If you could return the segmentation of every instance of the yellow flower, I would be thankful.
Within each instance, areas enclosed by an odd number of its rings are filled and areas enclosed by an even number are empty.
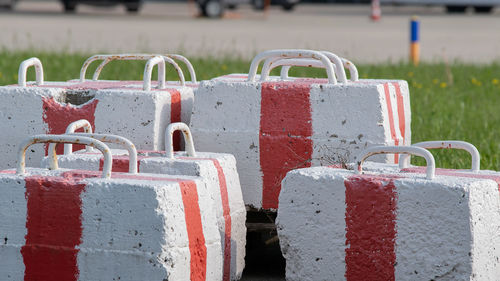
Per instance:
[[[447,87],[447,83],[443,82],[441,82],[440,85],[441,88],[446,88]]]
[[[499,80],[495,78],[495,79],[492,80],[492,84],[494,85],[498,85],[500,81]],[[0,76],[1,78],[1,74]]]
[[[3,73],[1,71],[0,73],[0,78],[4,77],[3,76]]]
[[[227,65],[223,64],[221,67],[221,69],[225,71],[226,69],[227,71]]]
[[[439,82],[439,80],[438,79],[434,79],[431,81],[435,84],[438,84]]]
[[[407,74],[409,77],[413,77],[414,75],[414,73],[412,72],[408,72],[408,74]]]
[[[482,84],[483,83],[475,78],[471,78],[471,83],[477,86],[481,86]]]

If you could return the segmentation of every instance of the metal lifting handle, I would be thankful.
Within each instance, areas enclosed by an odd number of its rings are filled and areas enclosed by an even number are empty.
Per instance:
[[[28,86],[27,85],[26,77],[27,75],[27,69],[32,66],[36,67],[35,68],[36,78],[36,85],[43,85],[44,83],[44,78],[43,67],[41,62],[38,58],[34,57],[29,59],[25,60],[20,64],[18,72],[18,85],[24,87]]]
[[[359,79],[359,74],[356,66],[351,61],[344,58],[341,58],[344,68],[347,68],[349,71],[350,77],[350,81],[358,81]]]
[[[186,146],[186,151],[188,156],[192,157],[196,157],[196,154],[192,137],[189,127],[185,123],[179,122],[169,124],[166,130],[165,137],[165,148],[167,157],[172,159],[174,158],[173,139],[173,135],[175,131],[182,131],[184,138]]]
[[[100,54],[89,57],[82,66],[80,73],[80,82],[84,82],[86,79],[86,72],[91,63],[98,60],[104,60],[96,69],[93,75],[93,81],[97,80],[103,68],[110,62],[116,60],[148,60],[155,57],[160,56],[165,57],[166,62],[172,65],[175,69],[183,86],[185,83],[184,75],[181,69],[176,62],[169,58],[161,55],[151,54],[108,54],[106,55]]]
[[[95,139],[100,141],[104,143],[113,143],[118,144],[124,147],[128,151],[129,159],[129,173],[136,174],[138,170],[137,163],[137,151],[135,145],[131,141],[124,137],[110,134],[106,134],[84,133],[72,133],[67,135],[81,136]],[[52,148],[52,143],[49,147],[49,154],[55,149],[55,144]]]
[[[362,165],[365,160],[369,157],[373,155],[380,154],[387,154],[398,153],[409,154],[423,157],[426,161],[427,167],[426,169],[427,179],[433,179],[435,175],[435,162],[434,158],[431,153],[427,150],[423,148],[414,146],[373,146],[367,148],[359,154],[358,159],[356,173],[361,175],[362,171]]]
[[[328,58],[335,68],[334,71],[335,75],[339,75],[340,81],[340,82],[345,83],[347,82],[344,69],[343,68],[340,58],[333,54],[328,52],[318,52],[323,54]],[[273,63],[278,60],[282,60],[284,58],[281,56],[275,56],[277,57],[272,57],[265,60],[261,73],[261,81],[263,81],[267,80],[270,75],[270,72],[272,68]],[[310,60],[314,60],[319,62],[320,63],[322,62],[321,61],[309,58]],[[337,79],[337,76],[335,76],[335,79]],[[315,52],[317,51],[313,51],[311,52]]]
[[[105,144],[98,140],[92,138],[80,136],[66,135],[34,135],[25,140],[20,146],[18,154],[18,163],[16,171],[17,175],[25,175],[25,156],[27,148],[33,144],[40,143],[67,143],[82,144],[94,147],[101,151],[104,157],[103,169],[102,178],[111,178],[112,162],[112,156],[109,148]],[[58,169],[57,160],[57,156],[54,149],[49,156],[50,158],[49,165],[50,169]]]
[[[175,54],[166,54],[165,56],[173,59],[178,60],[184,63],[188,69],[191,78],[191,82],[193,83],[197,83],[197,80],[195,71],[193,66],[189,60],[185,57],[181,55]]]
[[[319,60],[324,64],[327,74],[329,83],[333,84],[337,83],[333,66],[330,60],[327,56],[320,52],[308,50],[302,50],[287,49],[283,50],[272,50],[263,52],[259,54],[253,59],[249,70],[248,81],[250,82],[254,82],[257,74],[257,69],[260,64],[262,60],[272,59],[276,59],[277,57],[286,58],[309,58]],[[265,63],[262,72],[263,76],[267,71],[268,74],[269,70],[266,67]],[[261,77],[261,81],[265,81],[264,77]]]
[[[73,133],[78,129],[83,128],[85,133],[92,133],[92,127],[89,121],[84,119],[81,119],[74,122],[70,123],[66,129],[65,134],[69,134]],[[64,155],[67,155],[72,153],[72,144],[64,144]],[[53,150],[54,148],[55,150],[56,144],[51,143],[49,146],[49,152],[52,146],[54,146]],[[89,153],[92,150],[87,145],[86,149]]]
[[[470,153],[472,159],[471,170],[473,172],[478,172],[480,169],[480,156],[479,152],[475,146],[470,143],[462,141],[428,141],[424,142],[420,142],[411,145],[414,146],[419,147],[427,149],[459,149],[464,150]],[[399,161],[399,167],[402,169],[407,168],[409,165],[410,155],[401,155]]]
[[[151,85],[152,71],[155,65],[158,65],[158,89],[164,89],[165,87],[165,61],[163,57],[157,56],[148,60],[145,67],[143,81],[143,90],[146,91],[150,91],[151,89]]]
[[[280,74],[281,79],[289,79],[289,71],[292,66],[301,66],[319,68],[325,68],[322,64],[315,60],[303,59],[281,59],[274,62],[271,67],[273,69],[277,67],[282,66]],[[341,58],[343,63],[343,67],[349,69],[350,78],[349,80],[353,82],[359,80],[359,75],[356,66],[351,62],[345,58]]]
[[[185,84],[185,78],[181,68],[179,66],[173,59],[167,56],[157,55],[111,55],[106,59],[98,66],[93,75],[92,80],[97,81],[102,70],[109,62],[116,60],[148,60],[157,56],[160,56],[164,58],[165,62],[173,66],[177,73],[180,80],[182,86],[186,85]]]

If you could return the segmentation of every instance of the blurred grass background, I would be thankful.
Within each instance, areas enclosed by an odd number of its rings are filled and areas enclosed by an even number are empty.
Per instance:
[[[460,62],[446,63],[424,63],[416,67],[410,64],[402,62],[370,65],[356,64],[361,78],[403,79],[408,81],[410,89],[412,113],[412,143],[427,140],[464,140],[476,145],[481,154],[481,168],[500,170],[500,64],[496,62],[484,65],[465,64]],[[33,56],[38,57],[43,63],[46,81],[59,81],[79,78],[79,69],[89,54],[62,54],[43,52],[20,52],[0,51],[0,85],[17,84],[17,71],[21,61]],[[230,73],[248,73],[250,61],[237,58],[218,59],[210,58],[189,58],[194,66],[199,81]],[[101,75],[101,79],[128,80],[140,80],[142,76],[145,62],[139,61],[117,62],[107,65]],[[438,167],[453,168],[469,168],[471,159],[467,152],[450,150],[433,151]],[[290,76],[304,76],[325,77],[324,70],[300,68],[295,67],[290,72]],[[174,81],[177,77],[172,69],[168,68],[167,79]],[[86,73],[89,79],[98,63],[94,63]],[[30,70],[27,80],[34,80],[34,71]],[[423,164],[423,160],[413,158],[412,163]],[[189,76],[185,70],[186,80]],[[276,69],[273,74],[279,74]]]

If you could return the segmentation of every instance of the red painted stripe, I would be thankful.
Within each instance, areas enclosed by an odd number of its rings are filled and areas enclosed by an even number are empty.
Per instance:
[[[78,249],[75,247],[80,244],[82,235],[81,214],[81,194],[85,188],[85,184],[79,184],[73,180],[50,177],[26,177],[27,219],[26,225],[27,229],[26,243],[21,250],[25,266],[25,281],[46,280],[77,280],[79,272],[77,262]]]
[[[222,201],[223,213],[225,224],[224,247],[224,256],[223,279],[225,281],[230,281],[231,273],[231,218],[229,202],[229,196],[227,188],[226,178],[223,170],[218,160],[216,159],[210,159],[213,163],[217,170],[219,182],[221,199]]]
[[[112,164],[112,172],[116,172],[127,173],[129,172],[129,156],[127,155],[113,155]],[[137,167],[138,173],[140,170],[140,164],[141,160],[146,158],[150,158],[150,156],[146,156],[138,155],[137,158]],[[104,162],[104,160],[101,156],[99,164],[99,171],[102,171]]]
[[[206,280],[207,249],[206,248],[202,225],[201,215],[198,200],[198,194],[195,182],[191,181],[183,181],[179,183],[181,190],[182,198],[184,207],[185,217],[189,242],[189,247],[191,256],[190,261],[190,268],[191,270],[190,281],[201,281]]]
[[[281,181],[289,170],[300,168],[310,167],[312,154],[312,124],[310,98],[310,83],[270,82],[262,83],[261,98],[261,108],[259,142],[260,148],[260,164],[263,175],[263,184],[262,205],[263,209],[278,208],[278,198],[281,188]]]
[[[179,91],[175,89],[168,89],[168,90],[171,95],[171,111],[170,122],[173,123],[178,122],[182,122],[181,119],[181,112],[182,108],[181,103],[181,96]],[[174,151],[179,151],[181,148],[180,142],[181,138],[181,133],[182,132],[178,131],[174,133],[173,139]]]
[[[85,119],[89,121],[92,127],[95,128],[95,111],[98,103],[97,99],[80,106],[76,106],[69,104],[63,104],[58,102],[53,98],[47,98],[45,97],[42,99],[43,103],[43,121],[48,127],[47,134],[62,134],[65,132],[68,125],[73,122],[81,119]],[[85,146],[81,145],[73,145],[73,151],[84,149]],[[57,145],[57,154],[63,154],[63,145]],[[48,147],[46,144],[45,152],[46,156]],[[83,128],[77,131],[83,132]]]
[[[229,196],[227,188],[226,177],[224,173],[223,169],[217,159],[199,158],[190,158],[184,157],[181,159],[194,160],[208,160],[212,161],[217,171],[218,175],[219,185],[223,211],[223,217],[225,222],[224,257],[224,262],[223,281],[230,281],[231,271],[231,220],[229,200]],[[121,155],[123,156],[114,156],[113,161],[113,172],[128,172],[129,159],[128,156]],[[147,156],[138,156],[138,169],[139,167],[141,159],[148,158]],[[102,171],[103,164],[103,160],[101,157],[100,162],[100,170]]]
[[[398,113],[399,127],[403,140],[403,144],[406,145],[405,136],[405,127],[406,123],[405,110],[404,98],[401,92],[401,88],[399,83],[397,82],[392,82],[393,86],[395,87],[397,100]]]
[[[396,214],[397,196],[394,183],[390,178],[369,176],[350,176],[344,183],[346,188],[345,192],[346,212],[345,218],[346,226],[346,248],[345,253],[346,271],[345,276],[347,281],[372,280],[382,280],[386,281],[395,280],[395,272],[394,268],[396,260],[395,248],[396,230]]]
[[[393,110],[390,95],[389,85],[388,83],[384,83],[384,87],[386,102],[388,110],[389,120],[390,126],[391,136],[394,142],[394,145],[399,145],[399,141],[397,137],[395,125],[394,120]],[[398,164],[398,154],[395,154],[394,162]]]

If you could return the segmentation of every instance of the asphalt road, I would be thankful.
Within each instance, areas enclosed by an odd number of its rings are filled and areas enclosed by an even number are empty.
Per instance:
[[[196,6],[180,3],[148,2],[138,15],[132,16],[126,13],[123,7],[101,8],[79,6],[76,14],[63,14],[60,2],[44,1],[21,1],[14,12],[0,12],[0,47],[11,49],[39,49],[63,51],[106,52],[181,52],[189,56],[214,56],[237,55],[250,58],[258,51],[274,48],[308,48],[329,50],[349,58],[355,62],[384,62],[388,60],[397,61],[408,57],[408,21],[412,15],[420,15],[422,30],[421,38],[422,60],[459,60],[473,62],[485,62],[500,58],[500,7],[491,15],[475,15],[470,12],[464,15],[446,15],[442,7],[382,7],[382,21],[374,23],[369,20],[370,6],[328,5],[299,5],[293,13],[284,12],[278,7],[274,7],[266,14],[254,11],[248,6],[243,6],[239,9],[231,12],[222,20],[216,20],[192,17],[197,11]]]

